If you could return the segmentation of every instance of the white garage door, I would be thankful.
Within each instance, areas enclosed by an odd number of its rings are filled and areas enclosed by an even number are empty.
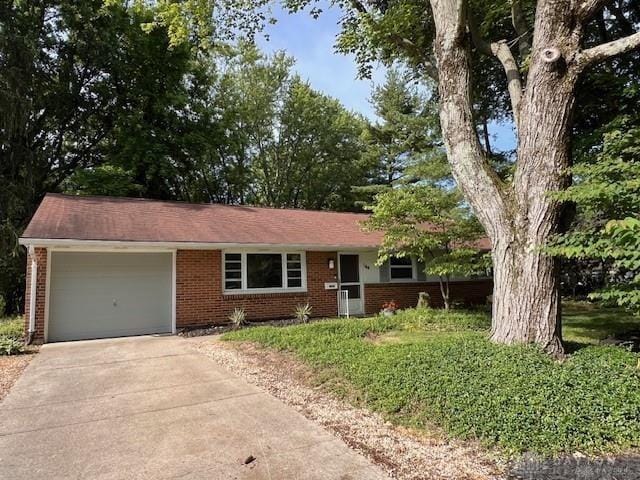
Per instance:
[[[52,252],[51,256],[48,337],[49,342],[72,340],[102,338],[172,332],[172,253],[124,253]]]

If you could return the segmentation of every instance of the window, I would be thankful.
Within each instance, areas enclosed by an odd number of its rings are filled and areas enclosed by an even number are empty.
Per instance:
[[[390,280],[412,280],[414,277],[413,270],[414,272],[412,258],[408,257],[391,257],[389,262],[390,266]]]
[[[306,286],[306,280],[305,257],[304,253],[243,253],[231,253],[224,253],[224,267],[223,271],[224,279],[223,283],[225,291],[229,293],[240,293],[244,291],[256,290],[269,291],[304,290]]]
[[[246,254],[247,274],[247,288],[282,288],[282,254]]]
[[[286,254],[287,262],[287,287],[292,288],[298,288],[302,287],[302,269],[301,254]]]
[[[242,269],[241,254],[225,254],[225,280],[224,284],[226,290],[242,289]]]

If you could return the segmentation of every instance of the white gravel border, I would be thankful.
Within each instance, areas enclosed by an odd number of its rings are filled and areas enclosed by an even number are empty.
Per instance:
[[[305,383],[305,378],[311,378],[310,370],[291,356],[246,343],[222,342],[215,335],[188,339],[192,346],[226,368],[296,409],[309,419],[319,424],[386,471],[392,478],[402,480],[435,479],[486,480],[501,479],[501,467],[479,446],[470,442],[458,442],[435,436],[421,435],[393,425],[383,419],[381,415],[351,405]]]

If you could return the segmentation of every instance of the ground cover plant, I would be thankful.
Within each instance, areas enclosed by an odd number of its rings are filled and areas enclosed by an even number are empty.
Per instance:
[[[567,335],[573,343],[572,352],[563,362],[556,362],[535,346],[508,346],[493,344],[488,339],[489,316],[483,312],[452,312],[421,309],[404,311],[395,316],[345,320],[331,320],[285,327],[259,327],[228,333],[223,338],[228,341],[250,341],[275,349],[292,352],[326,378],[334,378],[326,386],[342,393],[346,384],[352,398],[386,415],[394,422],[419,428],[442,427],[449,435],[459,438],[474,438],[498,447],[507,454],[530,452],[545,455],[558,455],[577,452],[592,454],[622,451],[640,446],[640,356],[618,347],[596,345],[598,339],[609,335],[603,328],[602,311],[592,310],[593,328],[588,326],[589,310],[572,312],[566,317]],[[610,319],[611,330],[615,331],[640,322],[613,309]]]
[[[22,318],[18,316],[14,317],[8,317],[0,318],[0,355],[10,355],[22,352],[24,348],[23,337],[23,330],[24,326]]]

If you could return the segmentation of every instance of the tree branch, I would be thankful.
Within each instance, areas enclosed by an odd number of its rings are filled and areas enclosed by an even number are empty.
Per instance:
[[[469,16],[468,21],[469,29],[473,43],[479,51],[489,56],[495,56],[501,63],[504,69],[507,80],[507,84],[516,127],[518,126],[520,105],[522,98],[522,82],[517,64],[513,55],[506,41],[502,40],[498,42],[486,42],[480,35],[476,24]]]
[[[433,61],[411,40],[403,36],[393,32],[383,32],[378,23],[374,19],[371,13],[360,0],[351,0],[352,7],[360,14],[366,16],[366,20],[373,28],[382,33],[399,48],[414,57],[419,59],[423,67],[426,74],[437,83],[438,79],[438,71]]]
[[[587,67],[615,56],[640,48],[640,31],[635,34],[625,37],[590,48],[579,53],[576,57],[576,63],[579,71],[583,70]]]
[[[530,37],[529,26],[524,15],[520,0],[511,0],[511,9],[512,23],[518,36],[517,40],[520,54],[522,58],[526,57],[530,51]]]
[[[577,6],[577,16],[579,20],[583,23],[587,22],[600,10],[613,1],[614,0],[584,0]]]
[[[440,72],[441,80],[438,84],[440,99],[440,120],[447,157],[454,177],[490,237],[496,239],[500,231],[510,223],[507,194],[503,188],[503,184],[492,169],[480,144],[472,110],[472,93],[470,57],[468,42],[463,41],[468,26],[462,0],[430,0],[436,31],[434,50]]]

